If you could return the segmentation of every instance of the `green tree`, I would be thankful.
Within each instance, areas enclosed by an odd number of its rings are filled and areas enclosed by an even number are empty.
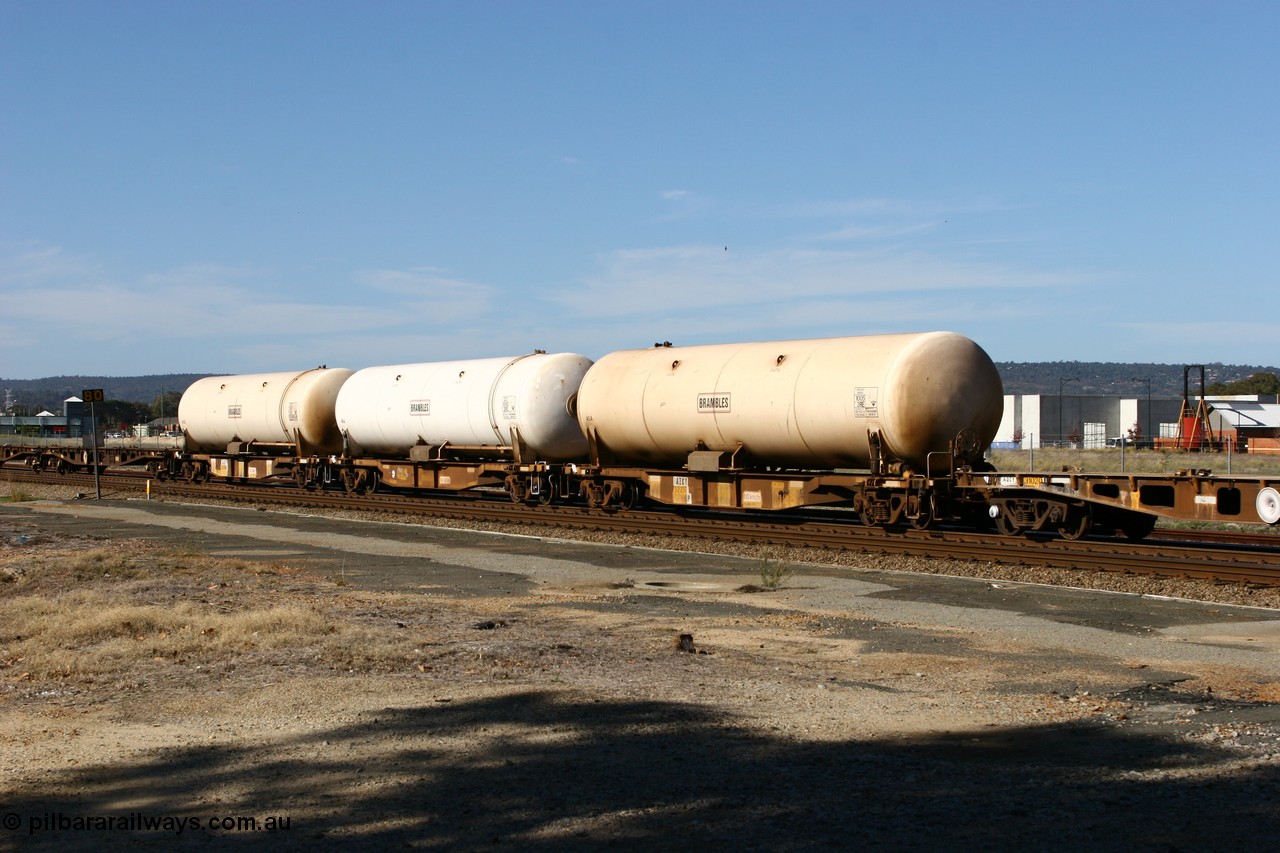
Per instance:
[[[98,420],[99,430],[103,432],[119,430],[145,421],[146,406],[137,403],[119,400],[107,400],[94,406]],[[90,409],[86,406],[86,415]]]
[[[1253,374],[1248,378],[1229,383],[1215,383],[1207,387],[1206,393],[1219,396],[1238,395],[1275,395],[1280,394],[1280,376],[1270,372],[1259,372]]]
[[[182,395],[181,391],[173,391],[165,390],[152,401],[149,410],[149,419],[162,419],[177,422],[177,407]]]

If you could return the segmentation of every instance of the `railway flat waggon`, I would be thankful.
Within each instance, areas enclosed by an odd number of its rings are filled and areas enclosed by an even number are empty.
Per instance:
[[[182,446],[181,441],[166,437],[133,437],[100,441],[95,453],[91,435],[79,438],[59,437],[7,437],[0,443],[0,467],[21,468],[36,471],[50,471],[60,473],[87,473],[92,471],[95,465],[101,470],[111,467],[131,467],[166,464]]]
[[[1171,475],[995,472],[984,458],[1003,415],[1003,391],[997,368],[978,343],[953,332],[922,333],[676,347],[668,343],[610,353],[595,362],[577,353],[534,353],[509,357],[212,377],[194,382],[178,406],[183,448],[122,450],[104,464],[144,465],[157,476],[230,483],[267,483],[368,492],[500,494],[524,503],[578,502],[601,511],[625,510],[642,502],[686,510],[783,511],[822,506],[847,509],[865,525],[925,527],[942,523],[995,528],[1008,536],[1044,531],[1075,539],[1094,531],[1145,537],[1160,517],[1280,525],[1280,482],[1264,477],[1215,477],[1206,471],[1181,471]],[[4,445],[0,464],[83,471],[86,449]]]

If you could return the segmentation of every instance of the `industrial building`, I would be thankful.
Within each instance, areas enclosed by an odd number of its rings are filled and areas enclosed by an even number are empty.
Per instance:
[[[1280,454],[1280,399],[1272,395],[1207,396],[1202,400],[1198,397],[1131,397],[1096,395],[1031,394],[1005,395],[1003,419],[993,446],[1001,449],[1055,447],[1099,449],[1124,443],[1131,446],[1176,449],[1223,449],[1229,444],[1234,451]]]
[[[76,438],[92,435],[92,421],[85,403],[78,397],[73,396],[63,401],[63,411],[61,416],[49,411],[43,411],[34,416],[0,415],[0,437],[21,436],[25,438]]]

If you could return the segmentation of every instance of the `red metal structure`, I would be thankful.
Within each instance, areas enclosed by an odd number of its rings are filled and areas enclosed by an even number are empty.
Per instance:
[[[1209,409],[1205,400],[1205,365],[1184,366],[1184,393],[1179,420],[1179,432],[1176,446],[1180,449],[1190,451],[1215,450],[1220,449],[1220,442],[1212,427],[1209,418]],[[1194,369],[1200,370],[1200,391],[1196,407],[1192,408],[1189,390],[1189,374]]]

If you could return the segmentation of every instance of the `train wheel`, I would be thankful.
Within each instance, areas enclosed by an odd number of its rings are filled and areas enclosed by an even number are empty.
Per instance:
[[[1057,528],[1058,533],[1066,540],[1077,540],[1086,535],[1092,525],[1092,515],[1088,507],[1069,507],[1066,518]]]
[[[362,468],[343,468],[340,474],[340,479],[345,491],[350,494],[368,495],[376,489],[378,478],[375,472]]]
[[[1137,541],[1143,539],[1153,531],[1156,525],[1157,517],[1148,513],[1130,512],[1121,521],[1119,528],[1126,538],[1133,541]]]
[[[1022,535],[1025,529],[1002,514],[994,520],[996,529],[1001,535],[1010,536]]]
[[[998,505],[993,505],[990,510],[990,516],[997,531],[1003,536],[1016,536],[1025,533],[1025,527],[1018,523],[1005,507]]]
[[[909,498],[904,509],[908,522],[913,529],[923,530],[929,528],[933,523],[935,516],[932,493],[922,493],[913,500]],[[914,502],[916,511],[913,516],[910,512],[910,507]]]
[[[539,506],[547,506],[553,503],[557,495],[558,490],[556,486],[556,480],[549,478],[540,478],[538,484],[539,490],[537,494],[533,496],[533,502]]]
[[[630,510],[634,508],[638,502],[639,498],[638,490],[634,483],[627,482],[622,484],[617,504],[617,508],[621,510]]]
[[[928,529],[932,524],[934,519],[930,507],[926,504],[922,504],[918,513],[914,516],[909,516],[908,520],[912,528],[920,530]]]
[[[510,499],[513,503],[520,504],[524,503],[527,497],[528,490],[523,479],[519,476],[515,475],[511,475],[507,477],[505,484],[507,492]]]

